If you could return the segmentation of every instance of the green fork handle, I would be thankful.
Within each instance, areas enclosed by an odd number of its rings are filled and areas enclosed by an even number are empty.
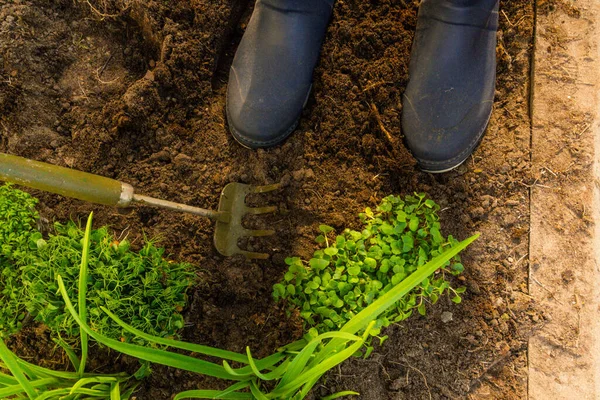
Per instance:
[[[32,160],[17,156],[0,153],[0,181],[5,181],[93,203],[121,207],[128,207],[134,202],[151,206],[198,215],[227,223],[231,220],[230,211],[214,211],[142,195],[135,194],[133,186],[116,180],[89,173]]]
[[[32,160],[17,156],[0,153],[0,180],[9,182],[78,199],[89,202],[107,205],[123,207],[127,206],[133,201],[133,186],[108,178],[72,169]]]

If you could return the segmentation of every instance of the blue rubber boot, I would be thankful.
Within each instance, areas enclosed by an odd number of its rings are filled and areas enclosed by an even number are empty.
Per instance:
[[[464,162],[476,148],[484,134],[491,115],[495,90],[496,68],[496,33],[498,25],[498,0],[423,0],[420,7],[409,67],[409,82],[403,97],[402,126],[405,142],[423,171],[435,173],[445,172],[455,168]]]
[[[230,72],[227,97],[227,117],[230,131],[235,139],[241,144],[250,148],[270,147],[279,144],[287,138],[296,127],[311,90],[313,71],[317,63],[322,43],[331,14],[334,0],[257,0],[251,18],[235,56]]]

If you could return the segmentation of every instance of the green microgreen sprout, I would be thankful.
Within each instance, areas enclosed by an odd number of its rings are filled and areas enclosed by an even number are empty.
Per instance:
[[[64,308],[62,297],[58,293],[56,278],[60,273],[70,294],[75,294],[78,283],[80,264],[83,257],[84,230],[72,221],[65,224],[55,223],[49,236],[45,236],[37,229],[38,215],[35,209],[37,200],[28,194],[8,185],[0,186],[0,306],[0,337],[6,337],[19,331],[27,314],[48,327],[56,343],[67,350],[86,340],[86,336]],[[194,282],[195,275],[190,264],[172,262],[165,257],[164,249],[158,247],[151,241],[147,241],[139,252],[133,251],[127,238],[117,240],[107,227],[90,230],[90,242],[94,244],[87,255],[89,268],[89,289],[78,302],[87,301],[82,309],[87,310],[90,325],[110,337],[123,341],[136,340],[142,345],[142,339],[136,338],[121,328],[99,309],[106,305],[118,316],[129,321],[136,328],[154,335],[168,337],[173,336],[185,325],[181,312],[187,304],[187,291]]]
[[[359,215],[363,226],[362,232],[348,229],[330,241],[333,228],[326,225],[319,226],[321,233],[315,241],[325,247],[316,251],[308,263],[297,257],[290,257],[285,260],[288,268],[283,281],[274,285],[273,295],[276,300],[286,300],[290,311],[298,311],[307,328],[320,333],[339,329],[414,272],[419,270],[430,261],[458,243],[452,236],[442,237],[438,214],[440,207],[423,193],[403,198],[388,195],[374,211],[369,208]],[[457,256],[441,266],[434,275],[423,280],[413,289],[380,315],[371,334],[378,337],[382,328],[409,318],[415,308],[420,315],[426,315],[426,304],[435,304],[444,293],[449,293],[453,302],[460,303],[464,287],[454,289],[450,285],[449,276],[459,274],[465,269]],[[381,343],[388,338],[384,336],[379,338]],[[369,346],[366,356],[373,350]]]
[[[36,226],[38,215],[35,209],[37,200],[25,192],[13,188],[9,185],[2,185],[0,189],[0,297],[1,301],[0,310],[0,337],[5,337],[20,330],[24,319],[27,313],[24,302],[25,294],[19,271],[14,265],[29,252],[30,236],[37,231]]]
[[[185,325],[181,312],[187,303],[186,291],[195,282],[191,264],[169,262],[164,256],[164,249],[157,247],[149,240],[139,252],[132,251],[128,239],[117,240],[106,227],[90,231],[90,240],[93,245],[89,254],[89,271],[88,278],[90,286],[86,295],[89,324],[109,337],[125,341],[136,340],[100,311],[100,307],[105,306],[140,330],[159,336],[172,336]],[[70,294],[75,294],[80,277],[78,264],[83,255],[82,241],[85,233],[73,221],[64,225],[55,222],[54,228],[56,233],[44,240],[36,234],[30,239],[36,244],[37,250],[23,267],[21,277],[26,290],[26,308],[37,320],[44,323],[56,337],[60,337],[67,342],[77,342],[77,338],[85,339],[76,323],[66,311],[56,283],[56,276],[61,275]]]

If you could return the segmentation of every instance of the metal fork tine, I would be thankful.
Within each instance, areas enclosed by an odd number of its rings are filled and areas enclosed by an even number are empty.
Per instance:
[[[242,232],[242,236],[251,236],[255,237],[270,236],[275,234],[275,230],[249,230],[247,229]]]
[[[267,206],[263,207],[251,207],[247,208],[246,212],[247,214],[256,215],[271,213],[276,211],[278,207],[274,206]]]
[[[275,206],[267,206],[251,207],[246,204],[246,196],[250,194],[271,192],[280,188],[282,184],[275,184],[260,186],[255,186],[234,182],[227,185],[222,189],[219,205],[219,212],[224,215],[229,215],[228,219],[223,218],[217,220],[215,229],[214,240],[215,246],[220,253],[225,256],[242,255],[249,259],[268,259],[270,254],[248,251],[244,250],[238,246],[238,239],[245,237],[258,237],[275,235],[275,231],[271,230],[254,230],[243,228],[243,220],[245,215],[257,215],[275,212],[278,208]]]
[[[280,182],[275,184],[266,185],[260,186],[256,186],[252,188],[252,192],[255,193],[265,193],[273,191],[279,189],[281,186]]]

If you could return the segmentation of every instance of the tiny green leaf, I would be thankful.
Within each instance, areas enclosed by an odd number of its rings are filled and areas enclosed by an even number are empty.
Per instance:
[[[322,270],[325,268],[329,265],[329,261],[323,259],[317,258],[312,258],[309,262],[310,267],[318,271]]]
[[[415,231],[418,229],[419,223],[419,219],[416,217],[412,217],[410,220],[409,225],[409,229],[414,232]]]
[[[463,264],[459,263],[455,263],[452,265],[452,269],[458,273],[462,273],[464,271],[464,267]]]
[[[334,228],[330,226],[326,225],[320,225],[319,228],[319,230],[325,234],[327,234],[332,231],[334,230]]]

